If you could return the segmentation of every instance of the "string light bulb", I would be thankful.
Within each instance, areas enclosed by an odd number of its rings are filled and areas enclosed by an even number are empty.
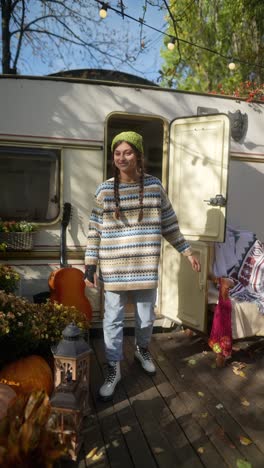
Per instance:
[[[104,3],[103,3],[100,9],[99,14],[100,18],[105,19],[107,16],[107,9],[108,5]]]
[[[234,62],[230,62],[228,65],[228,67],[230,71],[234,71],[236,67],[236,64]]]
[[[175,47],[175,38],[173,37],[171,37],[167,45],[168,50],[172,51]]]

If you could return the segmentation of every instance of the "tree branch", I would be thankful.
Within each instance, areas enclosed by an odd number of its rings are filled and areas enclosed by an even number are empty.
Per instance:
[[[17,45],[16,52],[13,64],[13,66],[16,70],[17,67],[17,64],[20,53],[21,48],[22,44],[23,36],[24,33],[23,30],[20,30],[19,35],[18,43]],[[21,22],[22,26],[24,24],[25,14],[25,0],[22,0],[22,11]]]
[[[178,63],[180,62],[182,58],[181,56],[180,43],[178,38],[177,27],[177,23],[172,14],[169,6],[166,0],[163,0],[168,12],[172,22],[173,27],[175,34],[175,38],[177,43],[177,47],[179,56]]]
[[[94,49],[98,52],[104,55],[105,55],[105,51],[103,50],[102,50],[93,43],[79,42],[75,41],[72,39],[62,36],[59,34],[49,31],[34,29],[27,30],[27,32],[30,32],[40,34],[44,34],[50,37],[53,37],[67,42],[76,45],[84,47],[90,47]],[[116,55],[112,54],[108,52],[106,54],[112,58],[117,59],[120,61],[120,57]],[[111,40],[108,45],[112,44]],[[128,58],[127,56],[126,59]],[[126,61],[125,59],[124,62]]]

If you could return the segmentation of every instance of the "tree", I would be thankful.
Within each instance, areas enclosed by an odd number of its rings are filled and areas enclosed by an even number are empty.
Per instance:
[[[110,31],[106,21],[102,29],[100,22],[105,21],[100,19],[98,14],[99,6],[95,0],[1,0],[2,30],[2,73],[14,74],[18,73],[20,67],[26,66],[27,60],[25,52],[30,49],[32,59],[36,56],[41,57],[42,61],[51,63],[57,60],[67,68],[71,67],[71,61],[76,53],[80,53],[86,68],[90,67],[101,68],[108,65],[118,69],[122,63],[129,63],[133,64],[139,51],[128,30],[122,28]]]
[[[164,40],[166,48],[161,51],[165,61],[161,71],[162,83],[178,89],[190,90],[202,92],[209,92],[217,89],[220,84],[224,86],[225,90],[231,92],[242,82],[251,81],[260,84],[264,82],[264,0],[170,0],[168,4],[168,34],[181,40],[176,40],[175,47],[172,52],[167,49],[169,37]],[[232,72],[228,67],[229,62],[234,62],[237,67]],[[192,44],[200,46],[196,47]]]

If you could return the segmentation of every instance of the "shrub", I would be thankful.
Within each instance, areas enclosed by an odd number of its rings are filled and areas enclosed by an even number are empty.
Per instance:
[[[65,306],[54,302],[48,301],[42,304],[35,304],[28,301],[27,299],[0,291],[0,366],[6,363],[30,354],[42,354],[49,350],[51,346],[55,344],[61,339],[63,330],[69,323],[73,322],[85,333],[89,327],[89,322],[84,314],[79,311],[74,307]]]
[[[0,264],[0,290],[2,290],[6,292],[7,293],[11,292],[12,294],[17,289],[20,279],[20,275],[10,266],[8,265]]]

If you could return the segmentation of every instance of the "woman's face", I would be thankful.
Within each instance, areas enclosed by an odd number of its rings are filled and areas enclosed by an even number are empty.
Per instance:
[[[137,157],[132,148],[127,142],[123,142],[115,148],[113,156],[114,158],[114,162],[115,166],[119,169],[121,175],[124,174],[132,176],[137,174],[138,165],[137,161]]]

